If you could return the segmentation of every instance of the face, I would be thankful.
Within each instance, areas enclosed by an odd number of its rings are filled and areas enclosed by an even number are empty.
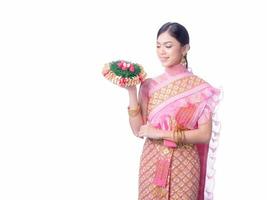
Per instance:
[[[171,67],[180,63],[182,59],[186,52],[186,48],[181,46],[180,42],[179,42],[166,31],[159,35],[158,39],[157,40],[157,54],[159,58],[159,59],[164,67]]]

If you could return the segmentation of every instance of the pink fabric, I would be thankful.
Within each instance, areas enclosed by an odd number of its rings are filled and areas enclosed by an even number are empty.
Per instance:
[[[200,183],[199,187],[198,200],[204,200],[205,189],[206,179],[206,174],[207,162],[207,158],[209,146],[208,144],[197,144],[197,148],[200,160]]]
[[[157,164],[156,172],[153,183],[156,185],[163,187],[165,187],[167,183],[167,181],[168,175],[170,170],[169,170],[171,162],[171,157],[167,157],[163,159],[159,159],[158,163]],[[160,123],[156,125],[156,128],[159,128],[165,130],[171,130],[170,119],[167,115],[163,115]],[[173,142],[168,140],[164,140],[164,145],[170,147],[176,147],[176,144]]]
[[[213,87],[206,82],[190,90],[170,98],[158,106],[149,113],[145,113],[148,115],[147,119],[153,126],[165,130],[170,130],[170,118],[176,118],[178,124],[188,129],[196,129],[201,124],[205,123],[213,116],[216,107],[219,102],[220,90]],[[183,77],[192,76],[193,74],[180,65],[171,70],[168,70],[160,76],[146,81],[141,87],[140,94],[143,101],[147,102],[153,93],[163,87],[175,80]],[[212,162],[209,155],[211,143],[214,142],[214,132],[210,144],[197,144],[201,167],[200,178],[199,200],[209,200],[213,198],[211,186],[206,184],[212,179],[207,178],[209,172],[213,165],[210,166],[208,162]],[[184,117],[177,118],[176,116],[182,108],[187,108],[192,105],[194,109],[192,113],[190,109],[190,118],[187,119]],[[166,147],[176,147],[175,143],[171,141],[165,140],[164,143]],[[154,181],[160,185],[164,184],[165,180],[161,180],[157,177]],[[167,162],[163,165],[167,166]],[[148,110],[145,107],[144,110]],[[188,115],[188,108],[187,113]]]
[[[170,164],[171,164],[171,160],[169,159],[161,159],[159,160],[158,160],[155,176],[153,182],[156,185],[161,187],[165,187],[166,186],[169,172]]]
[[[171,129],[170,120],[170,116],[168,115],[162,115],[162,116],[159,123],[156,125],[154,125],[155,127],[163,130],[167,130],[170,131]],[[168,140],[164,140],[164,145],[170,147],[175,147],[177,146],[175,142]]]

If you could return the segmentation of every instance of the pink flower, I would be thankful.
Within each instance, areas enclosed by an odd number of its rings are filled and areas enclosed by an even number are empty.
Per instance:
[[[130,64],[128,64],[124,61],[122,60],[117,64],[119,68],[125,71],[126,70],[129,68]]]
[[[127,63],[124,62],[122,65],[121,69],[125,71],[126,69],[127,71],[128,67]]]
[[[122,68],[124,63],[126,63],[122,60],[117,64],[119,68]]]
[[[136,71],[135,70],[135,69],[133,64],[130,64],[129,70],[132,72]]]

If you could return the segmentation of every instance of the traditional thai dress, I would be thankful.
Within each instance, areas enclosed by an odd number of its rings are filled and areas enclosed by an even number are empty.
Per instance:
[[[144,119],[157,128],[172,131],[178,126],[180,129],[187,130],[197,129],[200,124],[207,123],[211,117],[213,121],[212,128],[212,136],[209,144],[188,144],[180,145],[168,140],[161,140],[146,138],[143,149],[140,161],[139,180],[139,200],[208,200],[213,199],[214,171],[213,167],[217,145],[217,141],[219,133],[219,122],[214,120],[215,108],[216,108],[220,98],[221,91],[213,87],[208,83],[188,70],[181,63],[171,68],[167,68],[164,74],[152,79],[148,79],[141,85],[139,93],[140,101],[142,101],[142,112]]]

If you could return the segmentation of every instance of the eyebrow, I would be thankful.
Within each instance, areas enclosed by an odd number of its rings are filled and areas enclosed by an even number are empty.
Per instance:
[[[172,41],[167,41],[162,44],[172,43]],[[161,43],[157,41],[157,44],[161,44]]]

